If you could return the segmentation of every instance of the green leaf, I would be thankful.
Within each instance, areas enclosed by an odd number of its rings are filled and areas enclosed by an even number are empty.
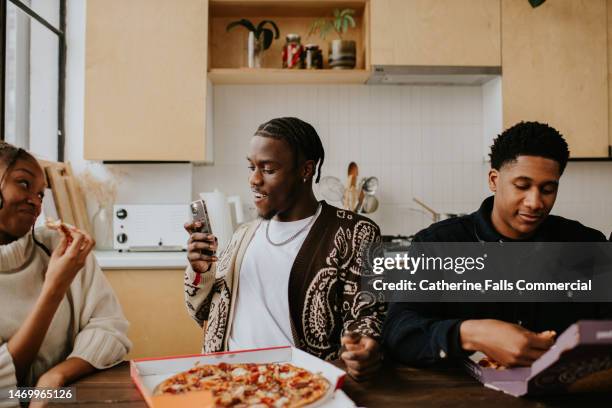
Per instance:
[[[261,32],[263,36],[263,49],[266,50],[271,46],[273,40],[274,34],[270,29],[264,28]]]
[[[348,20],[344,19],[342,21],[342,32],[345,33],[347,32],[348,28]]]
[[[322,27],[320,31],[322,40],[323,39],[324,41],[331,30],[332,31],[334,28],[332,23],[328,21],[326,21],[326,24]]]
[[[256,32],[256,28],[255,27],[249,20],[245,19],[240,19],[242,20],[235,21],[228,24],[225,31],[229,31],[235,27],[240,26],[244,26],[247,30],[251,31]]]
[[[279,38],[280,32],[277,26],[273,21],[269,20],[263,20],[258,24],[257,29],[257,31],[261,31],[264,27],[267,24],[271,25],[274,29],[275,30],[275,34],[274,38],[277,39]]]
[[[538,7],[543,4],[546,0],[529,0],[530,5],[534,8]]]
[[[355,11],[354,9],[347,8],[349,9],[346,9],[342,10],[341,15],[341,16],[345,17],[344,16],[352,15],[356,12]]]
[[[335,18],[338,18],[340,15],[340,11],[341,13],[340,9],[336,8],[335,10],[334,8],[333,14]]]
[[[339,34],[341,31],[342,20],[337,18],[334,22],[334,28]]]
[[[319,28],[320,23],[320,19],[317,19],[312,22],[309,28],[309,31],[307,35],[309,37],[316,33],[316,32]]]
[[[346,15],[345,18],[345,20],[347,20],[352,28],[354,28],[356,27],[356,23],[354,19],[351,15]]]

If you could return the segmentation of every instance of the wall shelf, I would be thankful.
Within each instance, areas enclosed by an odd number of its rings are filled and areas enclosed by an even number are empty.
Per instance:
[[[364,84],[370,76],[369,25],[369,0],[210,0],[209,11],[208,76],[213,84]],[[352,8],[356,10],[355,17],[357,27],[349,30],[343,37],[349,40],[355,40],[357,48],[355,69],[351,70],[296,70],[282,69],[281,53],[285,43],[285,36],[289,33],[298,33],[302,38],[302,45],[312,43],[320,45],[324,59],[324,68],[328,66],[328,47],[329,41],[336,38],[333,32],[324,41],[318,36],[307,37],[311,23],[317,18],[331,16],[335,8]],[[249,19],[256,24],[262,20],[272,20],[278,24],[280,36],[265,53],[261,69],[247,69],[247,31],[240,26],[226,33],[226,24],[242,18]]]
[[[208,76],[213,84],[364,84],[370,76],[370,71],[365,69],[343,70],[328,69],[320,70],[300,70],[273,68],[266,68],[256,69],[242,68],[228,69],[219,68],[210,70]]]

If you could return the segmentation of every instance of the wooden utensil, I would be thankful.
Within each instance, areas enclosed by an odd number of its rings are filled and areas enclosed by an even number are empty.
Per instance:
[[[348,171],[347,169],[348,177],[348,186],[347,184],[348,194],[347,205],[344,207],[349,210],[354,210],[356,203],[358,199],[358,192],[356,186],[359,171],[358,170],[358,165],[354,162],[350,162],[348,166]]]
[[[347,186],[344,192],[343,201],[343,207],[348,210],[352,209],[351,205],[353,192],[353,188],[352,186],[354,177],[353,176],[349,174],[347,184]]]
[[[350,186],[351,186],[355,187],[358,176],[358,165],[354,162],[350,162],[348,168],[348,175],[350,180]],[[350,179],[351,175],[353,179]]]

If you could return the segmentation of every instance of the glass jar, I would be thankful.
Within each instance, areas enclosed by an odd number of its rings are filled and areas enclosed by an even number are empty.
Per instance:
[[[322,53],[318,45],[314,44],[306,44],[305,47],[305,69],[323,69],[323,60]]]
[[[301,37],[297,34],[288,34],[286,37],[286,43],[283,49],[282,57],[283,61],[283,68],[295,69],[299,69],[303,68],[303,48],[301,44]]]

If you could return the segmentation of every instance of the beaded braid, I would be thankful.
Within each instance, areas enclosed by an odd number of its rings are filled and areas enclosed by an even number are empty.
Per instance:
[[[321,175],[321,167],[323,163],[325,154],[321,140],[314,127],[306,122],[294,117],[283,117],[273,119],[259,126],[255,134],[257,136],[269,137],[286,141],[293,151],[297,163],[300,153],[304,156],[306,160],[313,160],[317,169],[317,176],[314,183],[319,183]]]

